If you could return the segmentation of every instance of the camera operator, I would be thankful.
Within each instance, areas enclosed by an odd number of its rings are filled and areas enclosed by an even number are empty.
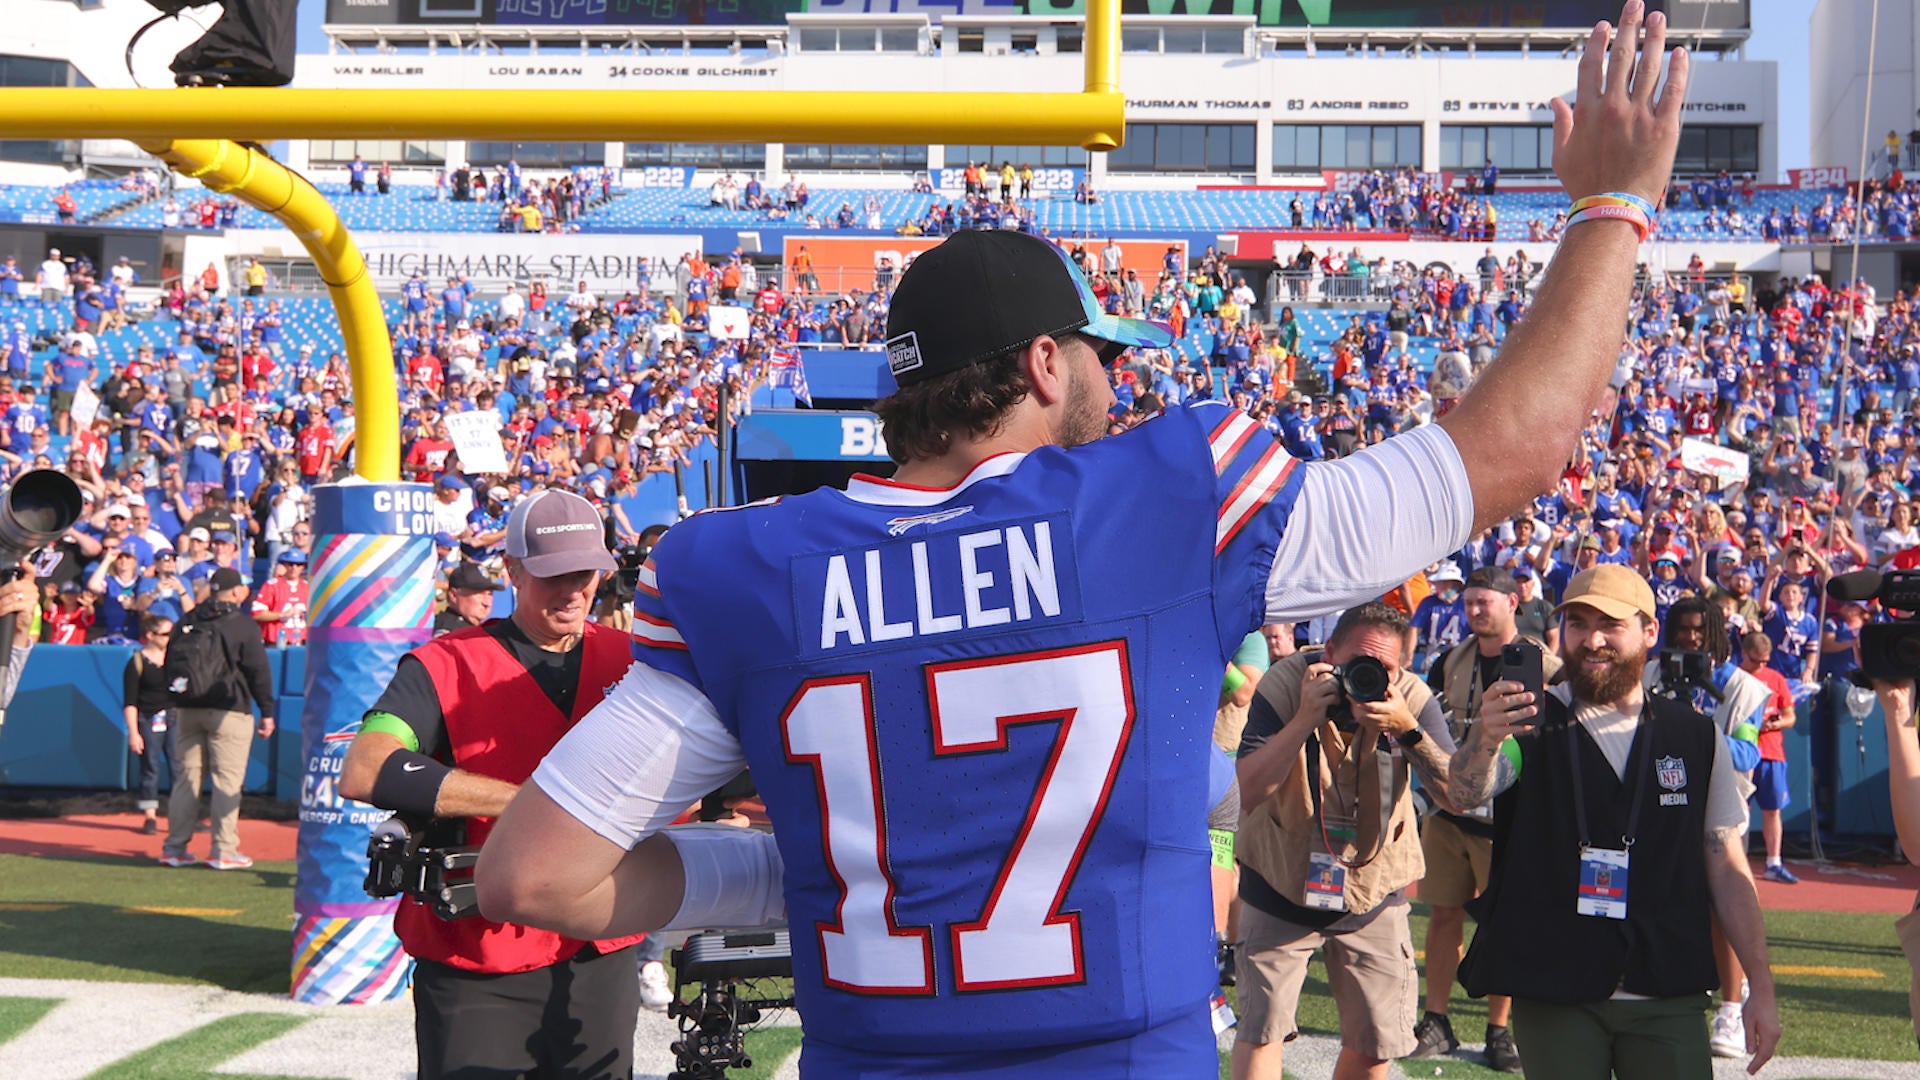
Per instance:
[[[1495,843],[1489,885],[1471,907],[1479,928],[1459,972],[1469,994],[1510,994],[1518,1042],[1535,1080],[1594,1076],[1601,1059],[1621,1078],[1706,1076],[1711,1062],[1704,1008],[1717,979],[1710,939],[1711,916],[1716,914],[1751,982],[1743,1020],[1751,1072],[1771,1059],[1780,1031],[1761,913],[1740,842],[1748,816],[1725,740],[1691,705],[1645,694],[1641,678],[1657,628],[1652,588],[1630,568],[1608,564],[1582,572],[1570,581],[1560,607],[1565,682],[1536,701],[1512,680],[1492,685],[1448,773],[1455,805],[1494,800]]]
[[[1411,769],[1431,792],[1445,793],[1452,742],[1440,707],[1423,682],[1402,667],[1409,625],[1405,615],[1384,603],[1372,602],[1350,609],[1337,621],[1324,651],[1305,650],[1274,663],[1258,686],[1241,740],[1237,768],[1244,806],[1237,841],[1242,909],[1236,978],[1241,1016],[1232,1059],[1234,1080],[1279,1080],[1283,1043],[1298,1033],[1294,1016],[1312,952],[1325,948],[1329,983],[1341,1016],[1342,1049],[1336,1075],[1385,1077],[1389,1060],[1411,1052],[1417,983],[1404,889],[1425,873],[1408,776]]]
[[[1875,679],[1871,681],[1885,718],[1889,763],[1890,796],[1897,838],[1909,862],[1920,866],[1920,736],[1916,736],[1915,683],[1910,678],[1894,681]],[[1916,898],[1915,909],[1896,923],[1900,943],[1912,970],[1910,1009],[1917,1033],[1920,1037],[1920,897]]]
[[[39,590],[36,584],[33,566],[23,563],[20,577],[0,583],[0,618],[13,617],[15,625],[11,655],[7,657],[4,679],[0,684],[0,712],[6,708],[14,695],[34,640],[29,625],[39,601]]]
[[[1738,666],[1731,658],[1731,646],[1720,605],[1698,596],[1686,596],[1675,602],[1668,613],[1663,634],[1669,652],[1659,667],[1650,664],[1643,678],[1648,691],[1662,692],[1693,705],[1696,711],[1713,718],[1716,730],[1724,736],[1737,785],[1744,803],[1756,790],[1750,773],[1760,760],[1759,736],[1773,692],[1766,684]],[[1715,919],[1712,938],[1722,1000],[1712,1022],[1710,1041],[1715,1057],[1738,1058],[1744,1051],[1742,1018],[1745,978],[1738,959]],[[1697,654],[1709,664],[1704,671],[1687,671],[1677,654]],[[1740,864],[1751,878],[1750,866],[1743,857]],[[1739,848],[1745,849],[1743,828]]]
[[[622,676],[632,660],[628,635],[587,621],[600,577],[614,568],[595,509],[580,496],[551,489],[516,503],[507,522],[506,561],[515,599],[513,616],[445,634],[406,655],[348,750],[341,779],[341,794],[393,811],[414,823],[465,818],[465,843],[477,847],[543,756]],[[478,1074],[625,1078],[630,1074],[638,1001],[633,938],[585,942],[536,928],[472,918],[446,921],[409,896],[395,915],[395,932],[417,963],[414,992],[418,1068],[422,1079]]]
[[[1429,1057],[1452,1053],[1459,1046],[1447,1013],[1465,934],[1465,904],[1486,887],[1493,844],[1492,808],[1488,802],[1456,814],[1437,808],[1425,819],[1420,837],[1426,869],[1419,896],[1432,907],[1426,940],[1427,988],[1424,1014],[1414,1032],[1419,1045],[1411,1057]],[[1445,654],[1428,674],[1428,685],[1441,695],[1454,741],[1459,743],[1488,688],[1500,679],[1504,648],[1521,640],[1542,651],[1543,676],[1550,682],[1559,672],[1561,663],[1538,638],[1522,638],[1515,621],[1521,599],[1514,575],[1500,567],[1482,567],[1470,574],[1462,599],[1471,637]],[[1503,1072],[1520,1072],[1521,1062],[1510,1031],[1510,1001],[1502,995],[1489,998],[1486,1054],[1489,1066]]]

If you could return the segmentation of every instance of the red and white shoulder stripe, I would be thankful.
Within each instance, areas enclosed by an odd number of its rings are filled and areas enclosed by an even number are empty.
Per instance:
[[[1258,423],[1243,412],[1234,409],[1214,428],[1209,436],[1209,448],[1217,475],[1223,475],[1259,427]]]
[[[1233,540],[1270,502],[1281,489],[1298,463],[1275,442],[1247,469],[1222,503],[1217,520],[1215,555],[1221,553]]]
[[[654,561],[650,557],[643,564],[638,573],[636,586],[639,591],[656,599],[660,598]]]
[[[688,647],[683,636],[668,620],[636,610],[632,627],[632,635],[639,643],[656,648],[676,649],[685,651]]]

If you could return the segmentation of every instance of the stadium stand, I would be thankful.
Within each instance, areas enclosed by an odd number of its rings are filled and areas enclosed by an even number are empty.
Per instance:
[[[714,205],[706,188],[614,189],[611,198],[584,207],[573,227],[579,232],[621,234],[693,228],[754,230],[775,235],[832,229],[895,235],[910,221],[923,222],[933,206],[956,201],[958,196],[876,188],[832,187],[812,191],[804,209],[779,214]],[[1197,235],[1242,230],[1290,229],[1292,201],[1298,196],[1306,206],[1311,229],[1311,206],[1320,189],[1271,188],[1234,190],[1106,191],[1095,204],[1078,203],[1064,193],[1019,204],[1035,228],[1056,236]],[[324,182],[315,185],[335,204],[349,229],[381,232],[470,233],[514,231],[513,223],[503,226],[504,203],[493,201],[452,201],[435,185],[396,183],[389,195],[350,196],[346,183]],[[1740,222],[1730,223],[1725,212],[1699,208],[1686,191],[1659,216],[1657,238],[1671,241],[1766,240],[1764,218],[1776,209],[1789,221],[1796,211],[1809,217],[1824,200],[1838,206],[1845,194],[1839,189],[1800,190],[1770,187],[1754,190],[1751,200],[1735,196]],[[79,205],[79,218],[122,228],[158,229],[168,220],[167,200],[121,189],[113,181],[91,180],[68,186]],[[1555,191],[1505,190],[1486,199],[1497,215],[1494,241],[1533,241],[1531,222],[1551,226],[1564,201]],[[0,220],[50,220],[57,186],[0,185]],[[211,194],[185,183],[172,193],[180,229],[199,227],[192,209]],[[1350,230],[1334,217],[1323,231],[1435,235],[1435,228],[1395,229],[1384,222],[1376,229],[1363,210]],[[233,204],[229,229],[278,229],[280,224],[260,210]],[[1882,230],[1862,239],[1886,239]]]

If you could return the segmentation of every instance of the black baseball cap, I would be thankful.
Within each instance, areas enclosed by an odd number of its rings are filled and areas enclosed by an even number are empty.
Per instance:
[[[900,386],[914,385],[1023,348],[1039,337],[1079,333],[1109,344],[1100,350],[1102,361],[1109,364],[1130,347],[1165,348],[1172,344],[1171,331],[1152,322],[1104,314],[1084,276],[1064,251],[1044,239],[1006,230],[967,230],[920,254],[901,277],[889,307],[886,342],[890,370]]]
[[[1475,569],[1466,579],[1464,588],[1481,588],[1509,595],[1517,594],[1517,587],[1513,574],[1488,566]]]
[[[501,586],[488,577],[479,567],[471,563],[463,561],[450,572],[448,580],[449,587],[454,590],[470,592],[487,591],[499,591]]]

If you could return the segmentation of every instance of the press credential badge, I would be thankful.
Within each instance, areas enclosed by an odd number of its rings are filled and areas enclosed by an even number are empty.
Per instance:
[[[1627,918],[1629,851],[1624,849],[1589,848],[1582,849],[1580,860],[1580,880],[1578,888],[1577,911],[1579,915],[1623,920]]]

